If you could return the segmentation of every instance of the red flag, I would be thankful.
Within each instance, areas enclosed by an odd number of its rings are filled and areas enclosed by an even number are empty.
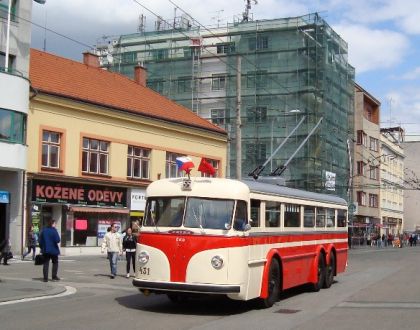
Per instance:
[[[216,172],[216,171],[213,167],[209,162],[207,162],[205,158],[202,158],[198,168],[198,172],[199,171],[203,173],[206,173],[210,175],[214,175]]]

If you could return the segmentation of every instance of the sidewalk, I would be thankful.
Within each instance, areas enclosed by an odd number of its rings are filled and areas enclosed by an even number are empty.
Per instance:
[[[19,279],[12,277],[9,275],[4,273],[3,269],[9,266],[0,265],[0,303],[25,299],[57,295],[66,291],[65,286],[59,284],[59,282],[43,282],[41,277],[37,278]],[[12,266],[16,259],[11,260]]]

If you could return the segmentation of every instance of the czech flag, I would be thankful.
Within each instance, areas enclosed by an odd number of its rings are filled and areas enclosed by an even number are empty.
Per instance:
[[[207,162],[205,158],[202,158],[200,164],[198,168],[198,172],[199,171],[203,173],[206,173],[213,176],[214,174],[215,176],[216,171],[212,165],[208,162]]]
[[[185,156],[181,156],[183,157],[177,157],[176,160],[176,164],[178,168],[178,171],[185,171],[188,175],[193,167],[194,169],[194,164],[191,159],[192,158]]]

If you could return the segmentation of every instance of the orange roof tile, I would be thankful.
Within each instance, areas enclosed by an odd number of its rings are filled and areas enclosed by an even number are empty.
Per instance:
[[[187,108],[176,103],[148,88],[142,86],[122,75],[86,65],[75,61],[37,50],[31,48],[30,59],[30,78],[32,86],[41,92],[74,99],[85,102],[135,113],[145,116],[204,129],[219,133],[226,134],[224,130],[204,119],[196,115]]]

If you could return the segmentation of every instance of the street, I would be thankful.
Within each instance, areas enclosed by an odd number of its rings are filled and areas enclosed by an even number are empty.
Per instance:
[[[330,289],[324,289],[317,293],[309,292],[304,286],[283,293],[279,302],[269,309],[256,309],[252,303],[233,301],[217,298],[192,300],[184,303],[172,304],[165,295],[152,295],[146,298],[131,285],[132,279],[125,278],[125,260],[118,263],[119,276],[113,280],[108,277],[109,269],[107,261],[103,255],[99,256],[64,257],[60,258],[59,275],[62,281],[43,283],[50,289],[60,287],[64,293],[47,296],[42,299],[11,301],[0,304],[1,330],[18,329],[44,330],[51,329],[99,329],[103,330],[123,328],[136,329],[312,329],[416,329],[420,327],[420,282],[418,278],[420,271],[420,247],[415,247],[378,249],[365,247],[350,250],[348,271],[336,277],[336,281]],[[30,290],[30,283],[40,285],[42,269],[29,261],[13,260],[11,266],[0,265],[0,290],[5,289],[8,281],[19,280],[24,284],[21,290]]]

